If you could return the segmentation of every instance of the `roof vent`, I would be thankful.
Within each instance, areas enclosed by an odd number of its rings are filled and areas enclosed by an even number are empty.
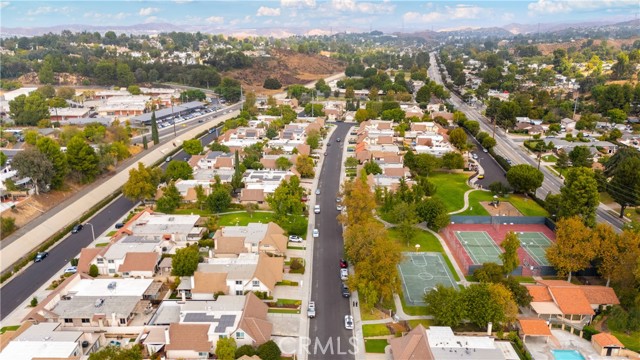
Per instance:
[[[97,299],[94,304],[95,307],[101,307],[104,303],[104,299],[100,298],[101,299]]]

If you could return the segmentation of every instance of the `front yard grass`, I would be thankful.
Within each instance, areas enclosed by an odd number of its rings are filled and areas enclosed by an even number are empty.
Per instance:
[[[464,193],[471,188],[466,183],[469,175],[462,173],[445,173],[433,172],[427,179],[437,186],[436,192],[434,196],[439,198],[446,204],[448,211],[455,211],[461,209],[464,205]]]
[[[105,247],[109,245],[111,243],[107,242],[102,242],[104,243],[98,243],[94,246],[97,247]]]
[[[273,220],[273,214],[270,212],[255,212],[251,215],[246,212],[240,212],[238,213],[220,214],[218,220],[218,226],[245,226],[251,223],[267,223]]]
[[[274,313],[293,314],[300,314],[300,310],[299,309],[295,309],[277,308],[269,308],[268,311],[268,313]]]
[[[363,334],[364,338],[368,337],[381,336],[391,335],[390,331],[385,324],[366,324],[362,326]]]
[[[629,335],[620,332],[612,331],[612,334],[618,338],[625,346],[628,349],[636,352],[640,352],[640,331],[634,332]]]
[[[421,319],[417,320],[408,320],[408,324],[411,329],[413,329],[420,324],[422,324],[425,328],[429,328],[431,324],[431,320],[427,319]]]
[[[542,157],[542,160],[548,162],[553,162],[553,163],[557,162],[558,158],[556,156],[552,155],[546,155]]]
[[[11,326],[5,326],[1,328],[0,329],[0,334],[3,334],[8,331],[15,331],[19,329],[21,325],[15,325]]]
[[[432,234],[426,231],[417,229],[416,234],[412,240],[410,240],[408,244],[400,239],[400,235],[398,229],[392,228],[388,229],[389,238],[394,240],[399,243],[403,252],[416,252],[415,244],[420,244],[419,252],[438,252],[442,254],[456,282],[460,280],[449,258],[446,254],[439,240]]]
[[[385,353],[385,349],[388,344],[387,340],[385,339],[365,339],[365,351],[369,353]]]

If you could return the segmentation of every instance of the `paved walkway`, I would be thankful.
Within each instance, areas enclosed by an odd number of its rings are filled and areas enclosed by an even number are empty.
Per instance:
[[[463,208],[460,209],[455,211],[449,212],[449,215],[452,215],[464,212],[465,211],[466,211],[469,206],[469,196],[471,192],[478,190],[479,189],[469,189],[471,190],[467,190],[464,194],[464,204]]]

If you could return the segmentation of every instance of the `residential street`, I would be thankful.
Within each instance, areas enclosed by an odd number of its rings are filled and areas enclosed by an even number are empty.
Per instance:
[[[527,164],[537,167],[536,160],[527,155],[520,147],[520,146],[507,136],[502,129],[497,128],[495,134],[497,144],[494,148],[495,152],[504,157],[511,160],[514,165],[519,164]],[[492,134],[493,128],[489,120],[476,109],[466,104],[455,94],[451,92],[450,102],[454,105],[456,109],[465,113],[469,119],[478,121],[482,130]],[[541,187],[537,191],[538,198],[544,199],[549,193],[558,194],[564,182],[544,166],[540,168],[544,175],[544,181]],[[618,230],[622,228],[623,222],[617,217],[609,213],[605,205],[600,204],[597,210],[597,221],[600,223],[608,223]],[[429,77],[438,83],[443,84],[436,61],[436,52],[430,53],[430,66],[428,70]]]
[[[325,158],[319,179],[318,187],[321,191],[320,195],[312,195],[318,197],[317,202],[321,207],[321,213],[316,215],[316,226],[319,230],[319,237],[315,239],[313,254],[313,271],[311,300],[316,301],[317,317],[310,320],[309,336],[311,341],[309,348],[310,354],[308,359],[351,359],[355,358],[348,350],[354,351],[349,342],[353,331],[344,329],[344,316],[350,313],[350,304],[351,298],[347,299],[341,297],[339,271],[339,261],[343,256],[342,226],[337,222],[336,196],[340,190],[340,175],[344,142],[335,142],[338,137],[345,141],[348,135],[348,131],[352,124],[337,123],[337,128],[328,142],[332,145],[326,148],[328,154]]]

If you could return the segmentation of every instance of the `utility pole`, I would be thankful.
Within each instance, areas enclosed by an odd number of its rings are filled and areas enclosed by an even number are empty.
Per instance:
[[[177,137],[176,130],[176,119],[174,117],[173,97],[171,97],[171,101],[172,119],[173,125],[174,137]]]

